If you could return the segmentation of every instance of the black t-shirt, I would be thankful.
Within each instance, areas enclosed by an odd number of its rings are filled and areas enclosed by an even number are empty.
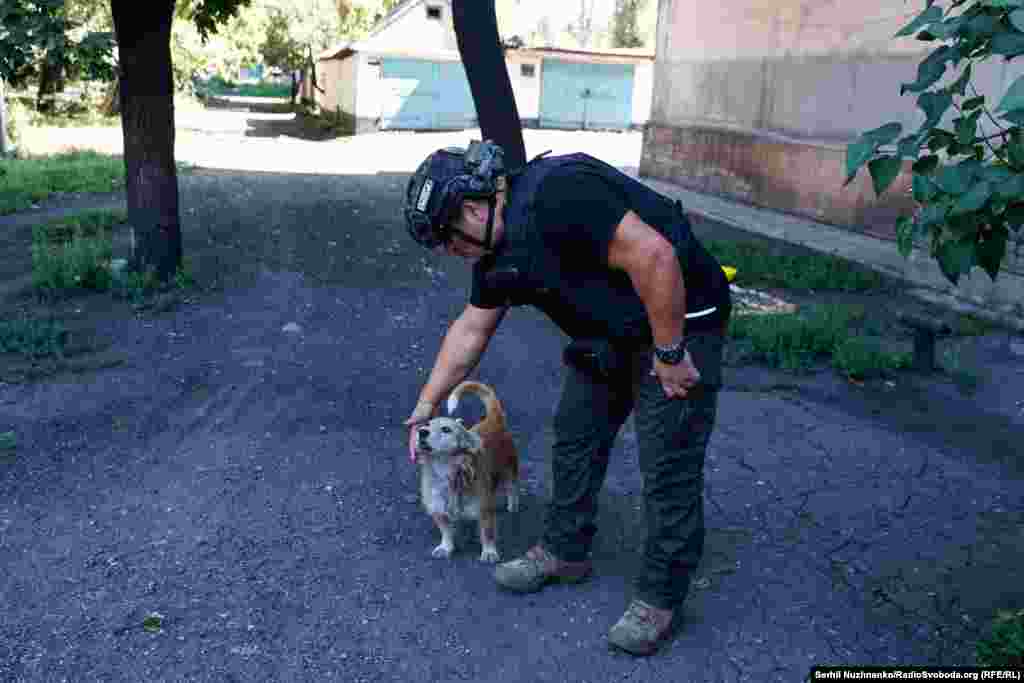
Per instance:
[[[645,344],[651,343],[652,335],[645,307],[626,272],[610,268],[607,262],[608,250],[617,228],[628,210],[633,210],[647,223],[659,231],[677,248],[689,299],[693,299],[689,288],[704,288],[701,301],[713,300],[718,309],[715,314],[687,321],[686,332],[719,328],[729,311],[728,284],[720,267],[695,240],[685,219],[670,201],[645,201],[642,206],[632,206],[627,182],[636,182],[623,175],[605,173],[582,165],[570,164],[551,170],[538,187],[533,203],[534,223],[546,251],[557,256],[560,271],[559,288],[538,296],[531,302],[546,313],[565,333],[574,338],[600,337]],[[482,308],[494,308],[506,305],[507,297],[498,287],[490,286],[486,277],[488,262],[484,258],[474,266],[470,304]],[[695,260],[692,254],[694,247],[701,253]]]

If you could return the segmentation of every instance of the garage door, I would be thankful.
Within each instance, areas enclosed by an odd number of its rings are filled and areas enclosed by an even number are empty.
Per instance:
[[[381,59],[382,97],[381,128],[427,130],[472,128],[476,122],[476,115],[471,93],[464,69],[460,62],[441,62],[411,59]]]
[[[542,64],[542,76],[539,126],[549,128],[590,129],[627,128],[631,125],[634,70],[633,65],[579,63],[545,59]]]

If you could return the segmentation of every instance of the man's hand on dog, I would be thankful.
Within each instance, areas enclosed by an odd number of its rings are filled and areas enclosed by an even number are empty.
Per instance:
[[[669,398],[686,398],[688,394],[701,380],[701,376],[693,362],[688,350],[682,361],[675,365],[664,364],[655,358],[651,375],[656,376],[662,385],[665,395]]]
[[[409,442],[409,454],[410,462],[414,464],[417,462],[417,427],[424,424],[437,415],[438,411],[438,406],[428,401],[419,401],[416,406],[412,414],[403,424],[410,427]]]

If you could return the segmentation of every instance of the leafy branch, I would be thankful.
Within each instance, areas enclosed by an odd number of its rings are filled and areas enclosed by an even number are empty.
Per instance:
[[[865,133],[847,147],[845,184],[849,184],[866,164],[877,196],[881,196],[904,171],[905,162],[911,163],[912,195],[919,208],[896,222],[897,245],[902,255],[910,255],[915,238],[930,236],[930,252],[947,278],[954,284],[977,265],[995,279],[1004,260],[1010,231],[1018,232],[1024,218],[1024,76],[1014,80],[993,111],[971,81],[977,64],[1000,56],[1006,62],[1024,54],[1024,0],[954,0],[946,11],[932,0],[926,0],[926,8],[894,36],[914,36],[919,41],[940,43],[919,63],[915,82],[902,84],[900,94],[914,93],[926,119],[918,130],[902,137],[903,125],[891,122]],[[981,129],[983,115],[994,131]],[[952,82],[945,78],[950,69],[956,77]]]

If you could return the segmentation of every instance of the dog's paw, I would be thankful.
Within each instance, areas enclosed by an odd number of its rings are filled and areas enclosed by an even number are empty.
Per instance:
[[[507,496],[507,512],[514,513],[519,511],[519,498],[518,493],[513,493]]]
[[[480,556],[479,561],[490,564],[494,564],[500,561],[500,554],[496,549],[490,548],[484,548]]]
[[[444,559],[449,559],[455,550],[453,546],[442,543],[434,548],[431,554],[433,558]]]

